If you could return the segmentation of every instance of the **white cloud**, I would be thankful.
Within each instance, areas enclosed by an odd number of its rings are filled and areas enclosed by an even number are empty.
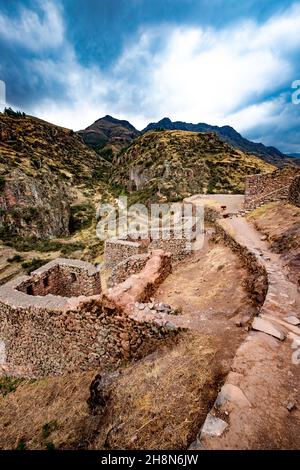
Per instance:
[[[24,9],[19,19],[4,26],[4,17],[0,14],[0,34],[26,44],[33,49],[60,45],[62,54],[58,61],[38,59],[31,62],[33,73],[43,76],[45,80],[67,86],[67,97],[60,102],[46,99],[37,104],[33,112],[43,118],[61,125],[77,129],[85,127],[106,113],[130,120],[136,127],[142,128],[150,121],[168,116],[172,119],[223,125],[232,125],[241,132],[274,126],[279,130],[283,119],[292,114],[286,108],[287,96],[266,99],[265,96],[276,96],[283,87],[288,88],[293,80],[300,78],[296,76],[296,64],[292,63],[291,55],[300,50],[299,41],[300,19],[300,4],[296,4],[285,12],[271,18],[263,24],[247,21],[217,30],[212,28],[167,26],[141,29],[108,72],[102,72],[97,65],[84,68],[79,62],[72,46],[65,37],[62,11],[49,0],[44,4],[45,17],[43,21],[34,13]],[[295,110],[291,111],[296,120]]]
[[[64,25],[60,7],[49,0],[41,1],[36,2],[41,11],[42,15],[40,16],[34,11],[24,7],[21,8],[18,19],[13,19],[3,14],[0,14],[0,37],[1,37],[13,43],[21,45],[26,48],[37,51],[47,48],[53,48],[58,47],[62,44],[64,37]]]

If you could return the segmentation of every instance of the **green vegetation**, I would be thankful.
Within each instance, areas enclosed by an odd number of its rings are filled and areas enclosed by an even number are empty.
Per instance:
[[[9,376],[3,376],[1,377],[0,378],[0,396],[4,397],[5,396],[10,393],[15,392],[15,391],[20,384],[24,381],[24,379],[11,377]]]
[[[71,206],[71,211],[69,223],[69,229],[70,235],[78,231],[91,226],[95,217],[95,209],[89,202],[84,204],[80,204]]]
[[[22,451],[27,450],[26,443],[26,441],[22,438],[20,439],[19,439],[16,449],[16,450],[20,450]]]
[[[54,431],[58,429],[58,424],[57,420],[53,420],[44,424],[42,428],[42,437],[43,439],[47,439],[51,434]]]
[[[82,250],[84,247],[83,243],[79,242],[64,242],[52,240],[44,240],[38,239],[34,237],[16,237],[8,238],[10,237],[1,238],[1,230],[0,233],[0,238],[4,241],[6,245],[15,248],[17,251],[22,252],[37,251],[42,253],[54,251],[60,251],[62,254],[67,255],[73,252],[78,250]]]
[[[130,202],[147,202],[165,201],[176,202],[197,193],[243,193],[245,176],[249,174],[271,171],[273,167],[256,157],[234,149],[229,145],[221,140],[215,133],[198,133],[182,131],[171,131],[155,130],[143,134],[134,141],[124,155],[120,156],[116,163],[110,182],[125,188],[130,192]],[[133,190],[134,181],[129,178],[130,173],[135,174],[135,180],[139,181],[139,190]]]
[[[0,175],[0,191],[4,190],[6,180],[4,175]]]
[[[19,263],[23,261],[24,259],[23,257],[17,254],[15,255],[7,260],[10,263],[15,263],[13,262]]]
[[[55,444],[54,446],[53,442],[46,442],[45,446],[46,450],[50,451],[55,450]]]
[[[23,270],[24,268],[28,275],[29,274],[42,266],[48,262],[48,260],[37,258],[33,258],[32,260],[24,261],[22,264]]]
[[[19,111],[15,111],[10,107],[4,109],[4,114],[11,117],[24,117],[27,115],[23,112]]]
[[[114,154],[112,149],[110,148],[102,148],[104,149],[97,150],[97,153],[106,160],[110,162],[113,160]]]

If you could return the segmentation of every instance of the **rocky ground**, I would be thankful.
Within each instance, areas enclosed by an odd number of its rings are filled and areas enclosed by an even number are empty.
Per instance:
[[[300,416],[299,411],[299,377],[300,314],[300,297],[298,288],[286,269],[283,257],[273,251],[265,234],[259,233],[244,216],[238,213],[219,221],[221,225],[241,246],[245,246],[260,262],[266,269],[268,281],[268,288],[265,300],[257,318],[252,321],[252,330],[237,350],[230,372],[209,416],[192,448],[225,449],[298,449],[300,444],[299,437]],[[298,209],[287,205],[282,214],[292,212],[292,225],[299,223]],[[278,213],[281,220],[278,224],[279,232],[284,233],[291,223],[289,219],[283,221]],[[247,218],[251,221],[261,210],[257,210]],[[268,220],[265,226],[275,226]],[[268,211],[270,207],[260,209]],[[284,253],[289,256],[289,249]]]
[[[249,221],[253,223],[258,230],[262,233],[262,237],[268,242],[272,251],[279,254],[288,273],[288,277],[300,287],[300,208],[294,206],[290,204],[281,202],[273,202],[255,210],[248,217]]]

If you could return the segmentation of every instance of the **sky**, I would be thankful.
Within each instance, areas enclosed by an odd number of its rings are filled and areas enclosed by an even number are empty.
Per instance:
[[[139,129],[143,129],[148,123],[167,117],[188,122],[203,122],[214,125],[231,125],[249,139],[277,147],[284,152],[300,152],[300,105],[292,102],[293,82],[300,79],[300,1],[278,0],[24,0],[0,0],[0,79],[6,83],[6,103],[14,108],[75,130],[84,128],[106,114],[129,121]]]

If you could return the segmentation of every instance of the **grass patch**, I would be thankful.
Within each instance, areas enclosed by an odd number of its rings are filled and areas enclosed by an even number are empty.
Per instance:
[[[48,260],[37,258],[33,258],[32,260],[26,261],[22,263],[22,266],[28,274],[29,274],[42,266],[48,262]]]
[[[58,424],[57,420],[52,420],[52,421],[45,423],[42,428],[42,437],[43,439],[47,439],[51,434],[54,431],[58,429]],[[47,443],[50,444],[50,442]]]
[[[82,250],[84,247],[83,243],[78,242],[68,243],[63,243],[59,241],[51,240],[41,240],[34,237],[14,237],[11,239],[7,239],[7,237],[3,237],[2,239],[8,247],[9,246],[15,248],[17,251],[22,252],[36,251],[44,253],[45,252],[58,251],[66,255],[78,250]],[[1,239],[1,232],[0,237]]]
[[[2,376],[4,377],[0,377],[0,396],[4,397],[10,393],[15,392],[18,386],[22,383],[24,379],[11,377],[9,376]]]

